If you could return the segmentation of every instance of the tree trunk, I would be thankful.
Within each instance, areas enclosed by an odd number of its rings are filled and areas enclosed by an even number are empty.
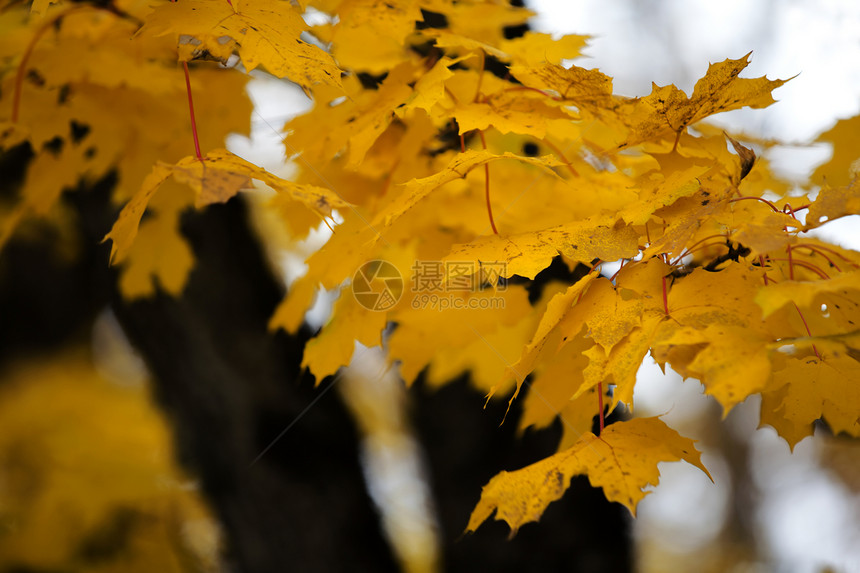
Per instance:
[[[114,307],[121,324],[154,373],[156,397],[173,420],[182,461],[194,471],[227,532],[228,548],[237,569],[246,572],[396,570],[365,488],[358,457],[356,429],[336,393],[321,394],[308,377],[302,377],[300,365],[306,332],[295,337],[267,332],[267,322],[283,294],[250,230],[243,203],[233,201],[184,216],[182,229],[192,246],[197,262],[181,298],[162,295],[128,304],[116,297]],[[291,423],[296,422],[261,458],[257,458]]]

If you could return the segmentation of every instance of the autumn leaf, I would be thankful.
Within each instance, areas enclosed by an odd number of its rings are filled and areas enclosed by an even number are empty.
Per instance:
[[[727,134],[724,134],[738,155],[740,162],[740,167],[737,179],[738,184],[748,175],[755,163],[756,159],[756,155],[753,150],[744,146]]]
[[[505,277],[517,275],[532,279],[542,270],[547,267],[555,256],[561,254],[573,260],[588,264],[596,259],[612,261],[635,256],[638,251],[638,234],[630,227],[607,220],[598,219],[573,222],[544,230],[508,236],[500,235],[489,235],[465,244],[455,245],[444,260],[469,262],[479,265],[483,262],[505,263]]]
[[[729,263],[716,274],[703,269],[697,269],[672,286],[668,293],[668,304],[669,314],[680,324],[700,329],[714,323],[727,324],[764,332],[765,327],[761,310],[754,300],[763,284],[760,274],[753,269],[740,263]],[[719,282],[712,279],[716,276],[720,276]]]
[[[185,287],[189,273],[194,264],[194,259],[190,246],[180,232],[180,215],[189,204],[189,197],[191,190],[174,181],[166,181],[165,191],[156,197],[146,219],[140,224],[138,232],[122,267],[119,282],[119,287],[123,297],[129,300],[155,295],[157,286],[162,292],[178,297]]]
[[[712,395],[723,407],[724,418],[732,408],[751,394],[759,392],[765,388],[770,378],[772,369],[766,337],[746,327],[726,324],[710,324],[703,329],[685,327],[674,329],[670,336],[658,335],[655,344],[655,359],[661,362],[679,347],[686,347],[688,352],[671,354],[674,358],[670,360],[673,369],[683,376],[697,378],[704,384],[706,393]]]
[[[485,130],[492,126],[501,133],[520,133],[543,139],[546,135],[548,120],[571,120],[571,115],[558,107],[548,105],[543,97],[527,92],[506,92],[487,97],[483,101],[464,104],[457,107],[453,113],[462,134],[474,130]]]
[[[404,105],[404,110],[422,109],[429,113],[435,105],[446,97],[445,82],[455,74],[449,68],[461,60],[442,57],[434,64],[432,68],[421,76],[415,84],[414,90],[407,100]]]
[[[753,301],[760,288],[760,277],[742,264],[730,264],[720,272],[721,280],[717,282],[709,279],[710,272],[698,269],[672,287],[668,294],[668,308],[671,319],[663,322],[655,336],[652,353],[658,363],[670,363],[675,370],[684,376],[692,376],[702,381],[708,394],[712,394],[724,408],[724,414],[751,394],[761,391],[768,383],[772,371],[769,345],[773,338],[772,329],[786,329],[784,324],[764,321],[760,307]]]
[[[581,35],[565,35],[555,40],[550,34],[540,33],[529,30],[521,37],[502,41],[499,46],[501,50],[510,55],[511,59],[527,67],[536,67],[545,63],[561,66],[563,60],[573,59],[581,55],[581,50],[586,46],[589,36]]]
[[[512,159],[540,167],[546,172],[556,175],[548,166],[559,165],[553,157],[536,158],[520,156],[509,152],[502,154],[495,154],[485,150],[467,150],[466,152],[455,155],[446,167],[432,176],[419,179],[414,179],[405,184],[402,192],[398,194],[397,198],[378,213],[372,222],[373,227],[382,227],[389,226],[396,220],[429,194],[446,184],[464,177],[474,168],[487,163],[505,158]]]
[[[539,355],[547,344],[554,332],[556,346],[560,341],[561,333],[556,329],[579,298],[596,278],[597,274],[593,271],[563,291],[557,294],[548,302],[546,310],[543,314],[532,339],[524,349],[518,361],[510,367],[511,373],[515,375],[518,383],[518,389],[528,374],[532,372]],[[555,351],[551,344],[549,349]]]
[[[112,243],[111,254],[111,264],[121,262],[130,248],[137,234],[140,222],[149,202],[161,185],[172,173],[170,166],[158,163],[144,181],[139,192],[126,204],[110,232],[103,240],[111,239]]]
[[[860,115],[852,118],[841,119],[830,129],[818,136],[817,141],[830,143],[833,148],[833,155],[829,160],[816,168],[811,177],[814,182],[832,187],[839,187],[848,185],[854,177],[850,172],[851,166],[860,156],[860,147],[857,142],[856,134],[860,128]]]
[[[642,225],[649,221],[654,212],[663,207],[671,205],[681,198],[692,196],[701,190],[702,186],[700,178],[713,167],[709,164],[682,157],[679,153],[674,152],[664,155],[653,154],[659,159],[660,170],[646,173],[638,180],[639,196],[638,201],[633,202],[621,210],[621,216],[627,224]]]
[[[302,366],[310,369],[318,384],[327,376],[337,373],[339,368],[349,364],[354,352],[355,341],[369,347],[378,346],[381,342],[381,333],[387,321],[385,313],[372,311],[360,304],[349,290],[345,289],[334,306],[331,319],[322,333],[308,342],[305,348]]]
[[[573,339],[580,330],[595,343],[582,351],[589,361],[583,372],[583,380],[573,395],[574,399],[593,389],[600,383],[615,385],[611,409],[620,401],[632,406],[632,391],[639,366],[653,343],[657,328],[665,317],[662,306],[661,280],[668,272],[667,266],[656,258],[643,262],[632,262],[620,270],[614,285],[606,279],[597,279],[592,287],[579,300],[560,322],[558,328],[564,334],[563,343]]]
[[[738,78],[739,74],[749,63],[750,53],[739,60],[728,59],[710,66],[705,76],[696,82],[692,95],[688,98],[685,93],[672,85],[661,87],[654,85],[651,94],[628,104],[629,112],[624,120],[630,127],[630,133],[620,147],[628,147],[647,140],[654,140],[679,133],[686,127],[711,115],[744,107],[763,108],[775,102],[771,94],[772,90],[781,86],[788,80],[768,80],[764,77],[752,79]]]
[[[188,61],[206,51],[224,61],[235,48],[248,72],[260,65],[277,77],[286,77],[309,91],[315,83],[325,83],[339,86],[341,74],[331,55],[299,38],[307,27],[296,7],[276,0],[236,0],[232,2],[213,2],[206,0],[183,0],[179,2],[163,2],[156,6],[139,33],[157,36],[172,34],[178,38],[184,35],[193,36],[200,44],[186,44],[190,49],[180,47],[180,59]]]
[[[760,422],[759,427],[770,426],[787,442],[792,452],[797,444],[806,437],[812,435],[812,425],[797,424],[786,418],[783,405],[789,386],[783,385],[774,389],[769,388],[761,393]]]
[[[188,185],[195,193],[195,204],[198,208],[213,203],[224,203],[242,189],[250,187],[252,178],[262,181],[274,189],[319,214],[320,218],[330,216],[332,208],[344,207],[348,204],[331,191],[323,188],[294,183],[281,179],[225,150],[216,150],[209,153],[201,160],[193,156],[186,157],[174,165],[159,162],[144,181],[140,189],[123,209],[113,227],[104,240],[112,240],[111,262],[117,263],[123,260],[137,233],[140,221],[151,199],[170,175],[177,181]]]
[[[584,433],[591,431],[593,419],[598,414],[596,409],[597,397],[591,393],[586,393],[577,400],[572,400],[574,393],[582,384],[582,373],[588,363],[588,357],[582,353],[592,344],[585,336],[578,336],[554,356],[543,361],[543,367],[534,375],[529,384],[529,390],[524,400],[522,414],[518,423],[518,429],[523,430],[532,426],[539,428],[548,427],[557,417],[562,419],[564,436],[568,439],[574,434],[573,441],[564,446],[559,446],[559,451],[566,449]]]
[[[642,489],[659,482],[658,462],[684,460],[710,475],[700,461],[700,453],[694,448],[692,440],[682,437],[658,418],[641,418],[609,425],[599,437],[587,432],[570,448],[519,470],[497,474],[483,489],[480,501],[471,515],[466,531],[471,533],[495,512],[496,520],[505,520],[511,528],[511,536],[515,535],[523,524],[538,520],[550,503],[562,497],[574,475],[586,474],[593,487],[602,487],[608,500],[623,504],[635,515],[637,504],[648,494]]]
[[[804,230],[816,228],[830,221],[850,215],[860,213],[860,179],[856,178],[848,186],[835,188],[825,186],[819,191],[818,195],[809,208],[806,219]]]
[[[750,249],[750,255],[755,256],[777,251],[784,250],[787,246],[796,242],[796,237],[784,230],[789,229],[795,230],[800,228],[800,223],[788,214],[758,208],[754,209],[748,204],[740,208],[737,203],[731,213],[718,218],[727,222],[731,221],[733,229],[730,240]],[[741,209],[748,209],[747,213],[740,214]]]
[[[614,385],[611,400],[608,400],[610,413],[620,403],[624,403],[629,409],[633,409],[633,395],[637,374],[645,358],[654,346],[659,327],[664,317],[651,312],[640,324],[634,328],[609,351],[594,343],[584,354],[590,360],[583,372],[583,381],[571,399],[578,399],[594,389],[601,383],[606,387]]]
[[[575,66],[568,68],[555,64],[547,64],[535,68],[528,66],[512,66],[511,71],[515,77],[528,86],[539,89],[553,91],[564,101],[586,106],[594,106],[612,95],[612,79],[597,70],[590,70]]]
[[[668,223],[660,234],[659,227],[652,232],[648,222],[645,223],[647,233],[651,235],[651,240],[643,255],[646,258],[657,256],[681,257],[687,252],[688,246],[695,245],[695,237],[714,222],[716,216],[725,209],[725,204],[721,201],[722,197],[714,195],[711,191],[701,189],[688,197],[682,197],[669,206],[655,211],[655,215]]]
[[[423,35],[433,38],[434,45],[445,50],[450,53],[468,53],[479,54],[484,53],[502,59],[507,59],[508,55],[500,49],[492,45],[470,37],[443,30],[431,29],[422,32]]]
[[[535,369],[538,360],[545,348],[549,354],[554,354],[562,338],[562,334],[558,327],[572,307],[575,302],[590,285],[596,275],[592,272],[581,279],[564,291],[556,294],[550,299],[530,341],[523,349],[517,361],[507,367],[503,376],[513,376],[516,382],[516,388],[509,402],[509,407],[517,397],[527,376]],[[500,388],[501,382],[497,382],[490,390],[489,395],[492,396]]]
[[[787,358],[784,368],[774,371],[773,389],[785,388],[780,408],[784,417],[793,425],[805,429],[806,435],[812,435],[812,423],[823,417],[835,433],[844,432],[860,438],[860,362],[843,352],[830,354],[825,354],[822,359],[812,356]],[[795,437],[790,443],[795,442]]]
[[[391,361],[400,361],[400,375],[406,384],[411,384],[425,367],[429,367],[426,374],[427,383],[434,387],[443,384],[466,370],[470,371],[473,384],[479,388],[489,390],[502,376],[507,364],[515,361],[537,318],[528,300],[528,293],[520,286],[512,285],[503,291],[483,290],[473,293],[449,293],[459,304],[451,304],[443,308],[435,308],[428,304],[423,308],[412,308],[413,301],[418,307],[423,301],[432,302],[432,295],[441,300],[446,293],[415,293],[411,301],[403,301],[394,312],[393,318],[399,325],[387,341]],[[501,301],[490,313],[487,309],[494,301]]]
[[[395,2],[379,0],[354,0],[340,3],[337,9],[338,23],[333,27],[330,39],[334,44],[334,55],[340,65],[354,70],[365,71],[376,74],[384,72],[397,65],[404,56],[406,45],[405,39],[414,30],[415,22],[423,19],[417,1]]]
[[[829,293],[842,295],[849,299],[857,297],[860,290],[860,271],[853,271],[844,273],[828,280],[808,281],[785,281],[763,287],[757,293],[754,300],[762,309],[763,316],[767,317],[784,306],[793,303],[803,307],[810,306],[817,296]]]

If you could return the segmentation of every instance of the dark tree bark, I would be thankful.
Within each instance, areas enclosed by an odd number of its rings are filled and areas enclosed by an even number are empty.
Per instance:
[[[228,545],[239,571],[394,571],[394,563],[364,485],[357,452],[358,436],[349,415],[334,392],[321,397],[310,379],[301,377],[300,363],[306,332],[295,337],[267,332],[267,322],[283,293],[249,227],[243,203],[235,201],[185,215],[182,226],[198,261],[180,298],[162,295],[128,304],[116,298],[114,308],[121,324],[154,373],[156,396],[173,420],[182,461],[195,471],[227,532]],[[298,420],[259,460],[255,460],[289,423]]]

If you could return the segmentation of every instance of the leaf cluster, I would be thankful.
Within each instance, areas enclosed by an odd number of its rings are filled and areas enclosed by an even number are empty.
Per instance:
[[[822,417],[834,431],[860,438],[860,308],[860,255],[810,236],[807,231],[860,210],[860,180],[845,173],[846,158],[860,155],[847,122],[821,137],[838,145],[834,160],[815,175],[834,169],[833,184],[792,193],[751,148],[705,122],[721,111],[768,106],[784,80],[741,77],[750,55],[711,64],[689,96],[675,86],[653,86],[650,95],[630,98],[613,93],[612,79],[598,70],[563,63],[578,57],[587,37],[509,33],[527,22],[532,12],[505,4],[440,0],[217,0],[160,0],[148,9],[142,2],[117,0],[110,10],[94,5],[33,3],[32,14],[14,5],[1,12],[2,146],[28,145],[35,153],[18,201],[4,217],[2,241],[30,214],[49,216],[62,190],[114,170],[118,173],[117,201],[129,200],[109,235],[113,262],[123,265],[125,294],[136,297],[154,292],[154,279],[168,292],[180,292],[193,261],[175,226],[181,210],[227,200],[256,180],[278,192],[269,207],[296,239],[325,223],[334,230],[271,319],[271,327],[297,331],[319,288],[342,291],[331,318],[305,349],[304,363],[319,381],[349,364],[355,343],[384,345],[408,385],[423,371],[431,384],[441,384],[466,370],[489,395],[517,394],[529,383],[521,426],[543,427],[560,417],[566,430],[557,454],[513,473],[500,473],[487,486],[468,526],[471,531],[495,511],[515,531],[563,494],[573,475],[582,474],[634,513],[645,486],[658,482],[657,462],[683,460],[703,468],[693,444],[657,419],[633,419],[592,435],[592,421],[622,404],[632,410],[637,370],[647,356],[701,382],[726,413],[753,394],[762,394],[762,423],[772,425],[793,447]],[[256,68],[297,83],[313,98],[313,108],[284,125],[286,149],[299,168],[289,182],[220,149],[225,133],[247,130],[250,105],[243,91],[248,72]],[[440,261],[439,288],[459,302],[444,310],[422,307],[420,288],[404,288],[400,302],[381,312],[367,308],[349,292],[350,280],[366,261],[379,259],[392,263],[403,277],[413,277],[415,261]],[[591,269],[575,284],[549,284],[533,305],[526,286],[557,259]],[[192,136],[183,99],[187,89],[203,119],[201,145],[208,153],[185,157]],[[327,23],[309,28],[301,17],[308,7],[331,16]],[[177,62],[192,70],[186,87]],[[500,309],[485,311],[487,299],[501,300]],[[621,262],[621,269],[610,275],[608,263]]]

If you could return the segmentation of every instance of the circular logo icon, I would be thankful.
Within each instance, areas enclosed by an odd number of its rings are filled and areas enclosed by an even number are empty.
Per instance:
[[[393,307],[401,298],[403,291],[403,279],[397,268],[389,262],[384,260],[374,260],[366,263],[359,268],[352,279],[352,291],[357,302],[366,309],[374,311],[385,311]]]

